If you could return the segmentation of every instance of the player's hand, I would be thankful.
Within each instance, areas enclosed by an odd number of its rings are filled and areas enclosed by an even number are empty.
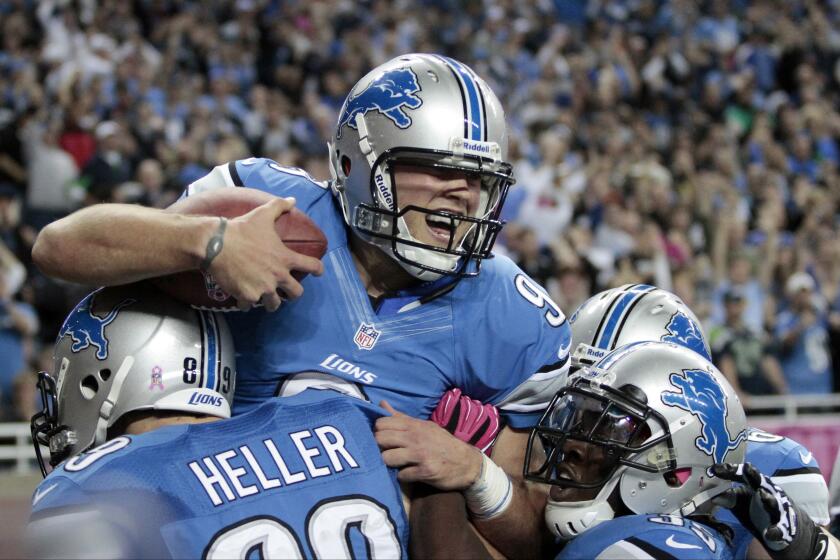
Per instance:
[[[742,524],[761,542],[769,555],[775,560],[786,560],[823,558],[827,549],[827,538],[806,513],[793,503],[784,491],[749,463],[740,464],[720,463],[712,466],[712,473],[722,479],[740,483],[714,499],[715,503],[731,510]]]
[[[476,447],[489,456],[501,426],[498,409],[490,404],[484,404],[465,395],[457,388],[453,388],[445,393],[431,416],[431,420],[451,433],[460,440]]]
[[[296,298],[303,294],[303,288],[292,275],[292,271],[321,275],[324,266],[318,259],[295,252],[285,246],[275,232],[274,223],[281,215],[291,210],[295,202],[293,198],[282,198],[278,197],[254,209],[248,213],[228,221],[222,250],[210,265],[209,270],[219,287],[236,299],[240,308],[245,310],[261,301],[268,311],[275,311],[281,305],[281,291],[284,298]]]
[[[481,453],[477,448],[458,439],[434,422],[412,418],[395,410],[387,401],[381,401],[380,405],[393,415],[379,418],[375,425],[375,436],[386,465],[399,469],[398,479],[403,482],[423,482],[441,490],[464,490],[473,484],[480,476],[482,461]]]

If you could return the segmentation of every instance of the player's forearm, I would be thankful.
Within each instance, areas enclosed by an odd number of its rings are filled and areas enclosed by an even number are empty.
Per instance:
[[[446,559],[455,558],[491,558],[492,556],[470,526],[463,496],[458,492],[441,492],[422,484],[413,498],[410,516],[410,557],[431,559],[440,558]]]
[[[520,480],[513,480],[513,496],[510,504],[504,512],[497,516],[489,519],[473,519],[473,524],[487,541],[508,558],[540,558],[546,549],[547,530],[543,530],[544,520],[543,513],[546,495],[542,492],[535,493],[530,491],[530,484]]]
[[[117,204],[101,204],[84,209],[46,226],[37,237],[33,250],[33,260],[45,274],[69,281],[93,285],[114,285],[196,268],[202,260],[206,244],[218,222],[215,218],[188,216],[140,206]]]
[[[479,516],[473,515],[473,523],[484,538],[508,558],[539,557],[548,531],[544,529],[544,510],[549,490],[545,485],[524,481],[522,473],[529,431],[507,427],[500,432],[493,450],[492,460],[505,471],[511,484],[511,494],[510,503],[499,514]]]

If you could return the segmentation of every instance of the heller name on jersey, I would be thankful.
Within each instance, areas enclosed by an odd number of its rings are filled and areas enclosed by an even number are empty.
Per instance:
[[[213,505],[218,506],[224,503],[220,491],[228,502],[254,495],[264,491],[342,472],[346,468],[359,468],[359,463],[345,447],[345,439],[340,430],[330,425],[324,425],[311,430],[303,430],[289,433],[288,437],[294,446],[294,452],[281,454],[279,448],[289,450],[288,441],[283,445],[277,437],[264,439],[261,443],[271,458],[270,462],[256,460],[265,453],[255,453],[248,445],[207,456],[189,463],[189,467],[202,486]],[[292,461],[299,464],[302,460],[304,468],[293,473],[288,464]],[[256,484],[243,485],[241,478],[256,478]]]

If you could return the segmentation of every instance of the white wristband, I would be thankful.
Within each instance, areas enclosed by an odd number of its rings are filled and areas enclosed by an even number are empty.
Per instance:
[[[473,516],[480,519],[490,519],[503,513],[511,503],[513,491],[511,481],[507,474],[486,455],[482,454],[482,465],[478,479],[468,488],[463,491],[467,507]]]

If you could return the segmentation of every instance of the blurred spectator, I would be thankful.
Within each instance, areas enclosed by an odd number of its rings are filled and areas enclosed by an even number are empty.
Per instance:
[[[59,123],[53,119],[44,126],[36,122],[31,122],[24,132],[26,138],[27,168],[28,183],[26,197],[28,223],[38,228],[65,215],[77,206],[77,202],[72,197],[72,189],[78,176],[78,170],[72,157],[58,146]]]
[[[780,345],[780,361],[784,375],[791,392],[797,394],[824,394],[832,391],[831,357],[829,352],[826,316],[815,299],[815,283],[812,277],[804,272],[797,272],[787,280],[785,288],[788,299],[789,307],[779,314],[776,329],[776,335]]]
[[[131,163],[125,153],[125,142],[124,133],[121,126],[113,121],[106,121],[99,124],[96,128],[97,151],[81,171],[81,178],[88,192],[89,202],[105,202],[111,200],[112,192],[118,185],[129,180],[131,176]]]
[[[21,117],[16,119],[14,113],[8,109],[0,110],[0,189],[14,189],[20,196],[24,193],[26,186],[26,171],[22,145],[19,135],[20,127],[25,118]]]
[[[3,358],[0,362],[0,415],[8,420],[13,415],[14,384],[15,378],[25,369],[31,349],[32,337],[38,332],[38,321],[34,310],[27,304],[17,301],[13,297],[23,280],[20,276],[21,265],[1,242],[0,244],[0,354]]]
[[[511,224],[506,232],[507,249],[511,258],[530,276],[544,286],[548,279],[554,274],[556,265],[554,255],[550,247],[540,245],[532,228]]]
[[[722,326],[712,329],[709,336],[712,347],[714,361],[741,397],[747,407],[750,395],[784,394],[789,391],[779,363],[772,355],[768,344],[756,335],[743,321],[746,304],[743,294],[737,289],[733,288],[724,293],[725,321]]]
[[[714,295],[711,320],[715,324],[721,324],[725,322],[724,299],[724,294],[733,290],[741,292],[745,305],[745,309],[742,317],[744,324],[758,336],[764,333],[764,309],[766,297],[766,292],[759,279],[755,277],[753,263],[749,256],[743,251],[734,254],[731,258],[731,263],[728,268],[728,274],[720,281]]]

